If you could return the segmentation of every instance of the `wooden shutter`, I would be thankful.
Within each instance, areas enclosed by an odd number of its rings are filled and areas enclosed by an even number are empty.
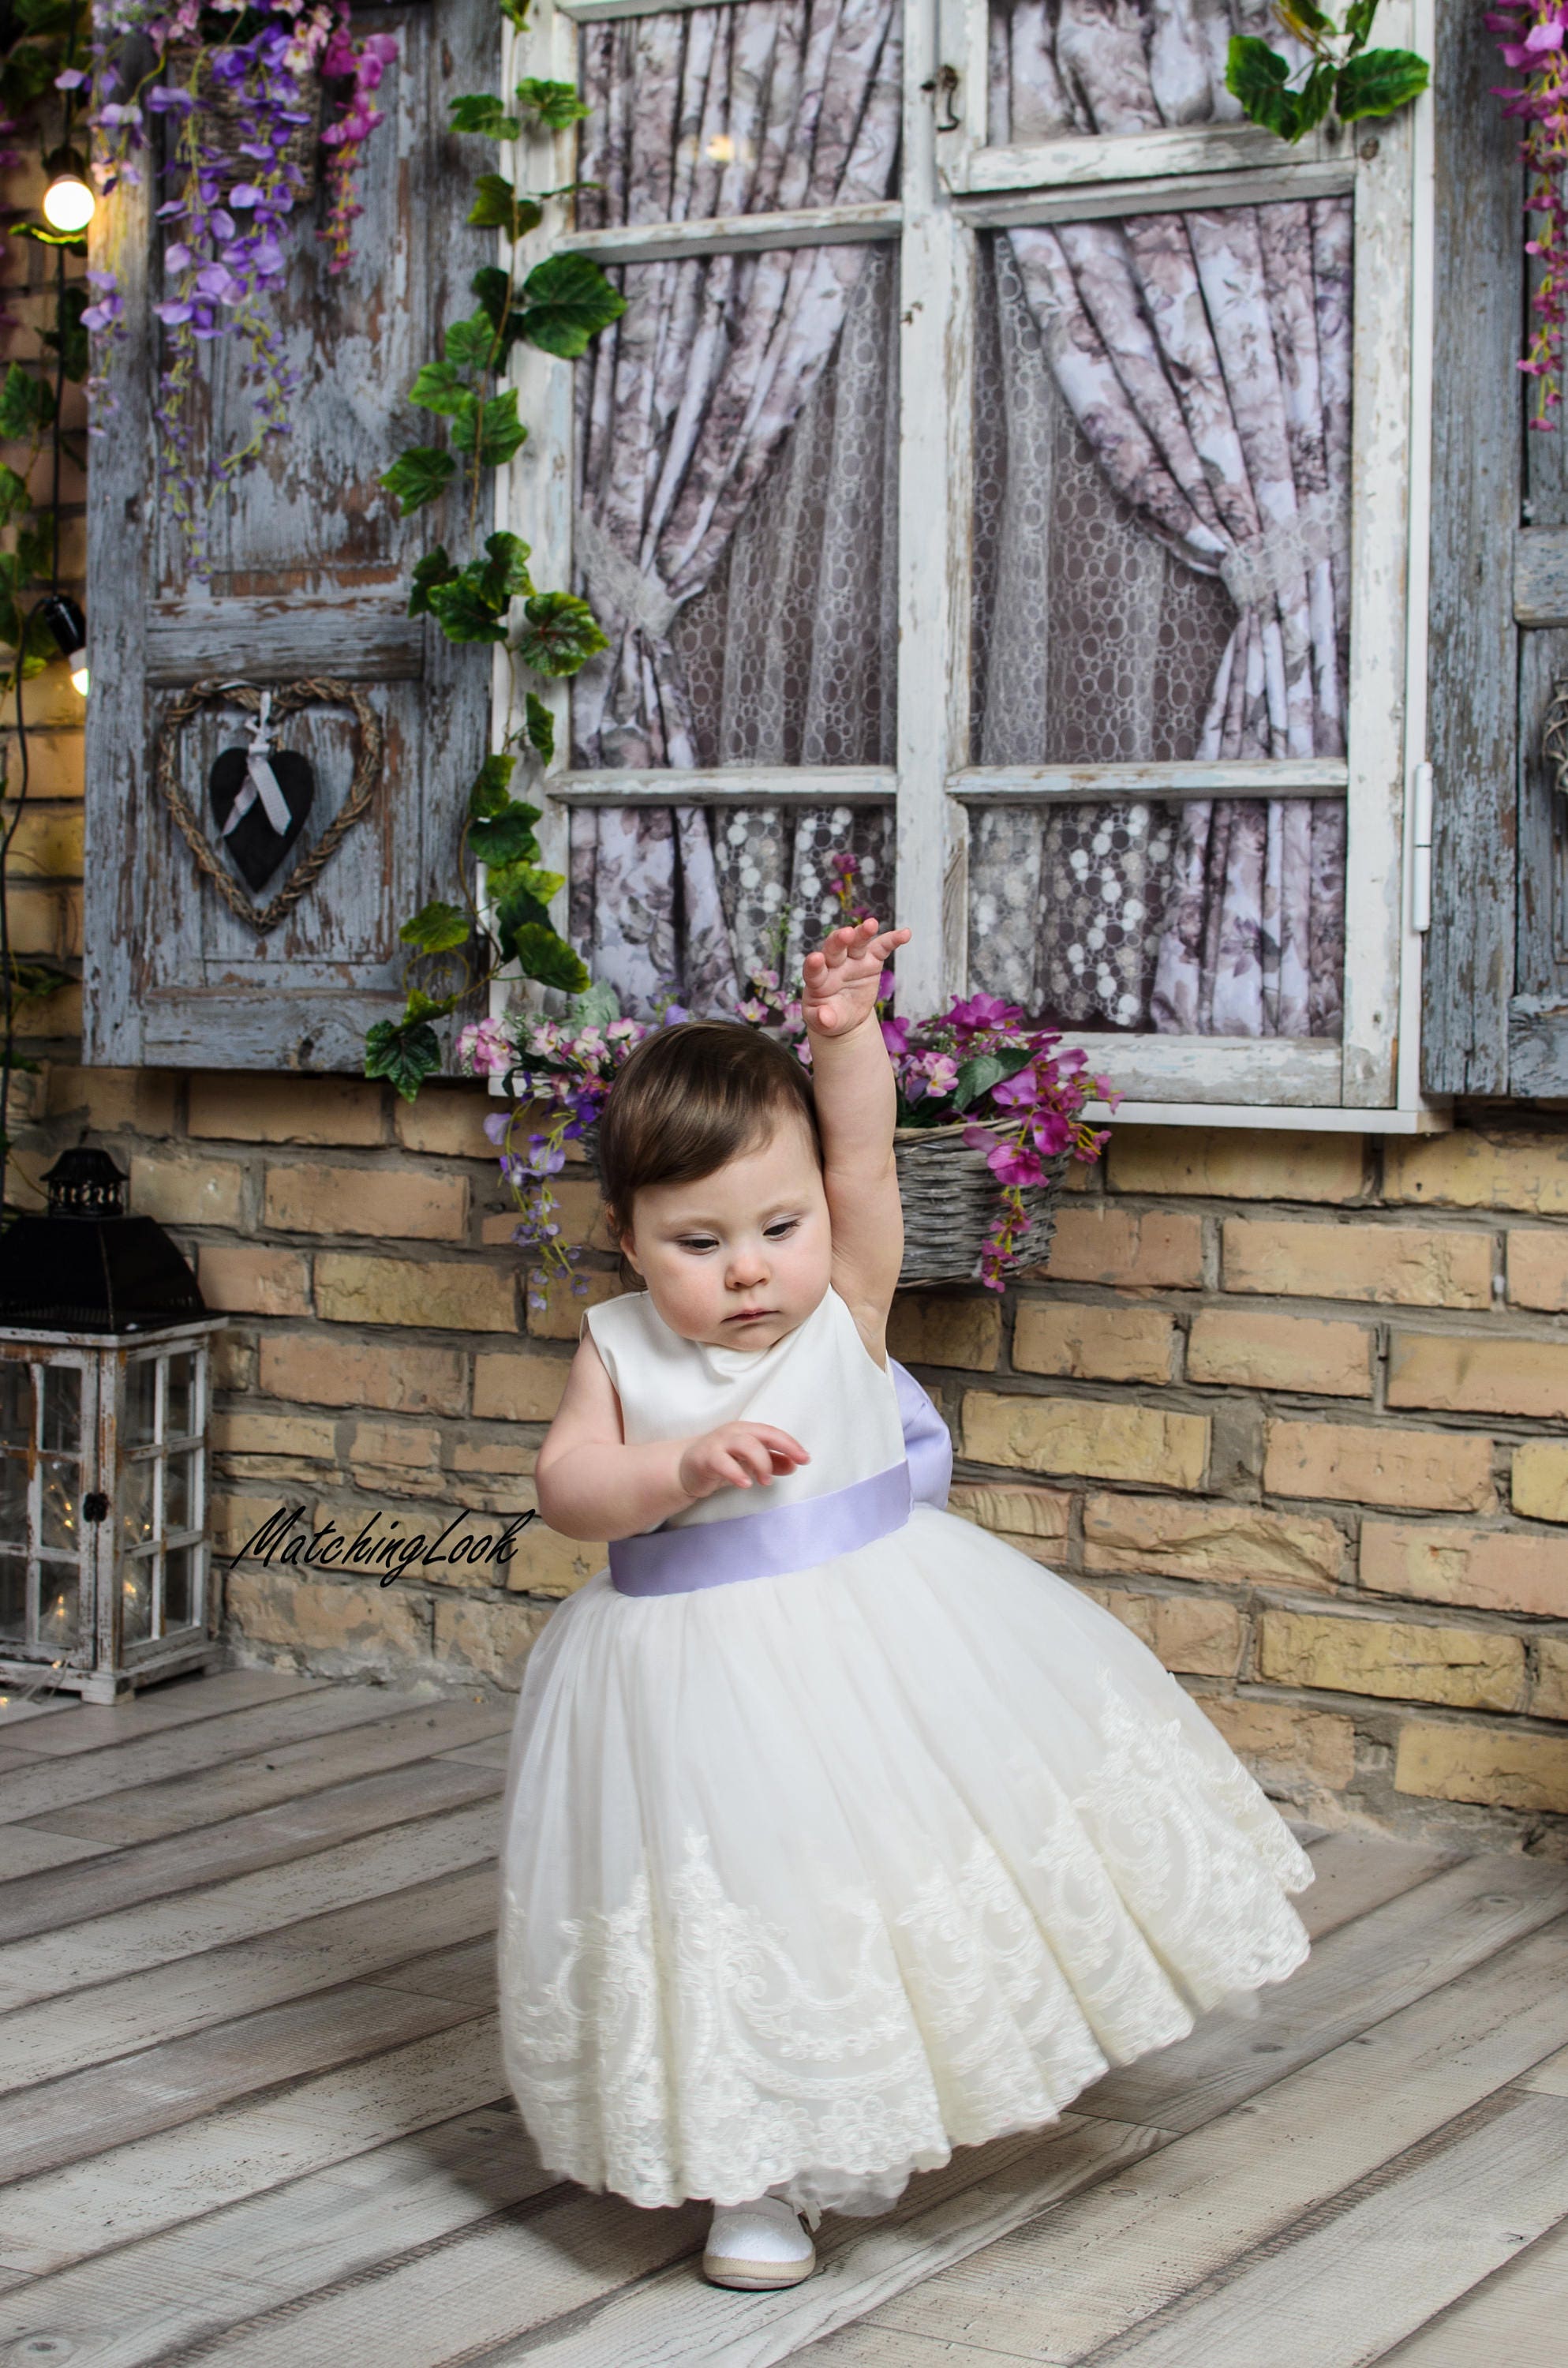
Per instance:
[[[161,475],[153,418],[157,369],[155,189],[123,190],[99,210],[93,265],[119,271],[131,337],[111,364],[119,404],[92,448],[87,578],[92,687],[87,713],[85,1058],[97,1063],[359,1070],[366,1028],[401,1008],[399,922],[433,894],[449,894],[461,800],[489,745],[490,650],[450,645],[428,619],[405,616],[409,573],[424,549],[465,536],[453,495],[403,523],[376,480],[424,416],[405,407],[418,365],[438,352],[441,325],[472,311],[471,275],[494,257],[494,233],[466,228],[467,184],[480,151],[448,132],[450,97],[498,88],[500,17],[492,0],[407,0],[357,12],[356,30],[394,33],[402,53],[377,94],[387,118],[368,143],[352,263],[337,279],[327,273],[320,198],[295,222],[284,317],[300,381],[290,434],[214,507],[211,588],[188,583]],[[372,801],[300,903],[265,937],[234,916],[199,870],[154,782],[153,747],[171,704],[196,679],[214,675],[263,685],[331,675],[358,685],[383,727],[385,758]],[[283,884],[343,803],[352,778],[354,718],[340,709],[312,709],[278,734],[316,765],[315,805],[298,846],[254,900],[259,906]],[[182,730],[179,779],[214,845],[206,770],[218,746],[243,745],[238,715],[208,710]],[[244,416],[233,342],[223,342],[212,378],[212,411],[229,433]]]

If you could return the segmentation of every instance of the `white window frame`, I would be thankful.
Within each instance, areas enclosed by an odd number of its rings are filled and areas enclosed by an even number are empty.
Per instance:
[[[588,803],[880,803],[895,811],[897,919],[915,933],[899,965],[901,1001],[916,1013],[939,1008],[966,984],[968,810],[979,804],[1126,795],[1344,794],[1347,828],[1343,1037],[1341,1041],[1068,1032],[1122,1091],[1122,1121],[1416,1133],[1449,1123],[1449,1105],[1423,1099],[1418,1081],[1421,931],[1415,782],[1425,756],[1426,593],[1432,327],[1432,100],[1429,93],[1397,117],[1290,147],[1247,123],[1004,147],[986,142],[987,0],[905,0],[903,196],[884,204],[579,233],[536,231],[519,250],[522,271],[553,250],[585,251],[608,265],[692,254],[896,238],[901,242],[899,678],[894,767],[572,772],[566,683],[550,686],[560,757],[544,777],[543,860],[564,873],[571,807]],[[969,764],[972,358],[976,231],[1025,224],[1350,191],[1354,205],[1350,655],[1346,760],[984,768]],[[571,567],[574,365],[519,346],[512,370],[529,438],[497,482],[496,521],[530,543],[535,581],[564,586]],[[576,81],[576,26],[716,0],[536,0],[527,31],[508,31],[502,89],[525,74]],[[573,131],[525,138],[517,159],[521,184],[557,187],[572,178],[576,138]],[[1435,0],[1384,0],[1379,39],[1433,55]],[[938,133],[930,83],[943,65],[955,67],[958,130]],[[509,722],[510,668],[498,652],[494,689],[498,739]],[[566,890],[551,910],[564,929]]]

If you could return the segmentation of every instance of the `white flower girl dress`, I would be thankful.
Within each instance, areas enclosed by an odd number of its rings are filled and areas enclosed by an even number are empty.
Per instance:
[[[1311,1862],[1253,1778],[1142,1642],[1068,1581],[944,1509],[946,1434],[912,1377],[875,1365],[843,1300],[832,1292],[794,1332],[763,1352],[704,1347],[676,1336],[641,1292],[594,1308],[585,1318],[619,1396],[628,1441],[688,1436],[739,1418],[769,1422],[798,1437],[812,1461],[763,1489],[726,1488],[611,1550],[611,1564],[556,1607],[531,1652],[516,1714],[505,1791],[498,1959],[505,2072],[547,2169],[647,2206],[747,2201],[771,2187],[807,2215],[884,2211],[915,2171],[944,2165],[953,2148],[1048,2122],[1102,2072],[1187,2033],[1198,2013],[1289,1975],[1308,1952],[1307,1932],[1288,1896],[1312,1881]],[[928,1417],[915,1426],[907,1461],[901,1399]]]

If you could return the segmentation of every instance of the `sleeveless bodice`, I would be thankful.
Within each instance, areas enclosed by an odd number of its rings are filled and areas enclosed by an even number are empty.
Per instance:
[[[904,1437],[894,1375],[875,1363],[866,1349],[846,1303],[831,1288],[810,1316],[769,1349],[758,1351],[710,1347],[682,1338],[663,1320],[645,1291],[610,1301],[588,1310],[585,1321],[620,1400],[625,1440],[631,1444],[697,1435],[738,1419],[774,1425],[799,1440],[812,1460],[764,1487],[726,1487],[669,1517],[665,1529],[722,1520],[830,1494],[889,1470],[905,1460]]]

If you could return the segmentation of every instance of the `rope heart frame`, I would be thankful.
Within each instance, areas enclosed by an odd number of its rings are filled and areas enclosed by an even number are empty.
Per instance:
[[[308,677],[272,687],[271,714],[276,720],[311,706],[338,705],[349,708],[356,717],[358,738],[355,767],[348,794],[335,818],[291,872],[284,887],[259,909],[220,860],[176,777],[177,741],[185,725],[203,706],[222,700],[256,715],[261,712],[262,688],[243,680],[206,677],[172,701],[160,724],[156,744],[155,783],[201,871],[208,877],[235,916],[260,935],[273,930],[310,889],[345,836],[368,809],[381,778],[384,741],[382,724],[359,688],[337,677]]]

